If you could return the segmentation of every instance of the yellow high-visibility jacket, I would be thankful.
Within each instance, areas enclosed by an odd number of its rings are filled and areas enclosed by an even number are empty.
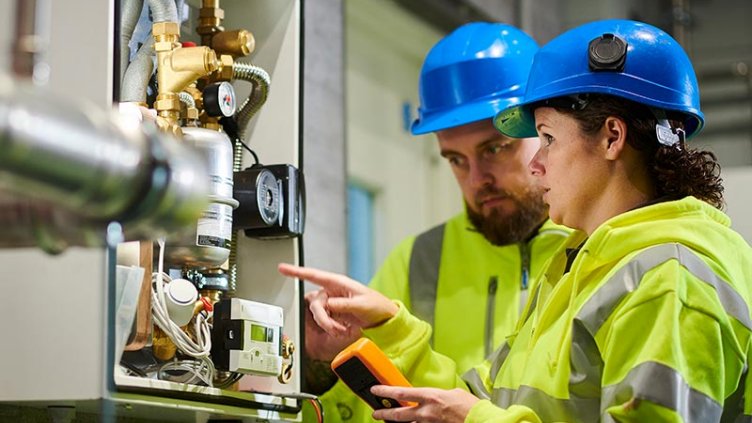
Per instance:
[[[634,422],[711,422],[745,416],[743,421],[752,421],[752,400],[745,394],[752,330],[752,250],[746,241],[729,227],[731,222],[724,213],[692,197],[659,203],[628,211],[601,224],[587,240],[583,233],[575,232],[566,243],[569,248],[581,247],[570,264],[564,252],[555,256],[535,290],[514,333],[490,360],[459,377],[453,361],[430,350],[430,327],[401,308],[396,317],[366,332],[394,361],[414,386],[454,387],[467,386],[482,399],[472,409],[465,422],[629,421]]]
[[[445,223],[417,236],[407,238],[392,251],[370,283],[370,287],[393,299],[400,301],[414,314],[433,325],[432,345],[435,350],[453,359],[461,371],[467,370],[493,352],[513,330],[530,291],[530,283],[540,275],[546,262],[563,244],[571,230],[547,221],[528,242],[503,246],[494,246],[475,230],[464,211]],[[333,388],[321,397],[325,410],[327,422],[372,422],[370,407],[352,393],[340,380]]]

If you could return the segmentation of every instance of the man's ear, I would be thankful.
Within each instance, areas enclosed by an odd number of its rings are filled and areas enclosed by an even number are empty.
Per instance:
[[[608,160],[615,160],[620,157],[627,144],[627,127],[625,122],[620,118],[613,116],[609,116],[605,121],[602,130],[603,139],[605,150],[605,158]]]

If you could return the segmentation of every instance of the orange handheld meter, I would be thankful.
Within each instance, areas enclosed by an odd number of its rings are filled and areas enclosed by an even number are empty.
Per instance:
[[[416,405],[412,403],[399,402],[391,398],[378,397],[370,392],[371,387],[377,385],[385,385],[411,387],[411,385],[379,347],[367,338],[361,338],[347,347],[336,356],[331,364],[331,368],[348,387],[374,409],[391,408]]]

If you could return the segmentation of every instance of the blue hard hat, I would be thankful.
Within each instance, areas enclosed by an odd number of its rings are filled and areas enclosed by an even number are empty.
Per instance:
[[[500,111],[519,102],[525,91],[525,83],[538,45],[531,37],[515,27],[506,24],[481,22],[463,25],[441,40],[429,51],[422,66],[419,83],[420,106],[418,110],[419,116],[411,126],[412,134],[417,135],[449,128],[485,119],[491,119]]]
[[[530,74],[523,103],[498,113],[494,121],[495,126],[506,135],[519,138],[536,136],[534,117],[529,105],[544,100],[565,96],[588,93],[599,93],[624,98],[653,108],[681,113],[684,117],[684,129],[687,137],[699,132],[705,122],[700,108],[698,83],[691,63],[681,46],[665,32],[648,24],[627,20],[603,20],[582,25],[560,35],[541,48],[536,55]]]

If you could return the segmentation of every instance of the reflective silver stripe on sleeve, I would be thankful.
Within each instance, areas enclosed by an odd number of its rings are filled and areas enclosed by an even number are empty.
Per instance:
[[[409,266],[409,281],[411,312],[420,319],[426,321],[433,327],[440,264],[445,228],[446,224],[442,224],[417,236],[412,247]]]
[[[634,399],[646,400],[674,411],[681,416],[683,422],[708,422],[719,421],[723,410],[720,404],[708,396],[690,387],[679,372],[665,365],[654,362],[645,362],[633,368],[622,381],[617,384],[605,387],[603,389],[601,414],[605,417],[607,408],[615,404],[626,403]]]
[[[704,262],[690,249],[680,244],[671,243],[658,245],[647,249],[638,254],[618,271],[600,288],[592,296],[579,312],[578,318],[593,336],[597,332],[623,298],[630,292],[635,290],[646,273],[657,266],[671,259],[675,259],[697,278],[714,287],[726,312],[735,318],[747,328],[752,330],[752,323],[750,319],[748,306],[741,296],[724,280],[713,272],[711,268]]]
[[[483,380],[475,368],[471,368],[462,375],[462,378],[466,383],[473,393],[475,395],[479,398],[488,400],[491,398],[489,393],[483,382]]]
[[[726,312],[748,328],[752,328],[748,306],[741,296],[690,249],[679,244],[672,243],[658,245],[645,250],[636,255],[597,290],[582,308],[572,323],[572,344],[570,355],[569,399],[553,398],[542,391],[528,386],[522,386],[518,389],[497,388],[492,391],[491,401],[502,408],[515,404],[525,405],[536,410],[544,421],[615,421],[612,417],[604,413],[606,409],[614,404],[628,402],[630,398],[640,398],[676,411],[687,422],[719,421],[723,407],[711,398],[690,387],[679,373],[667,366],[649,362],[635,367],[623,381],[616,385],[600,388],[603,364],[594,336],[626,295],[635,290],[646,273],[673,258],[696,277],[714,288]],[[752,423],[752,417],[744,415],[734,421]],[[500,364],[493,363],[492,370],[499,371]]]
[[[528,386],[521,386],[516,390],[501,388],[495,388],[492,393],[491,402],[502,408],[506,408],[512,405],[522,405],[530,407],[545,422],[553,421],[582,422],[597,422],[600,398],[579,398],[571,394],[569,399],[561,399],[555,398],[538,389]]]

